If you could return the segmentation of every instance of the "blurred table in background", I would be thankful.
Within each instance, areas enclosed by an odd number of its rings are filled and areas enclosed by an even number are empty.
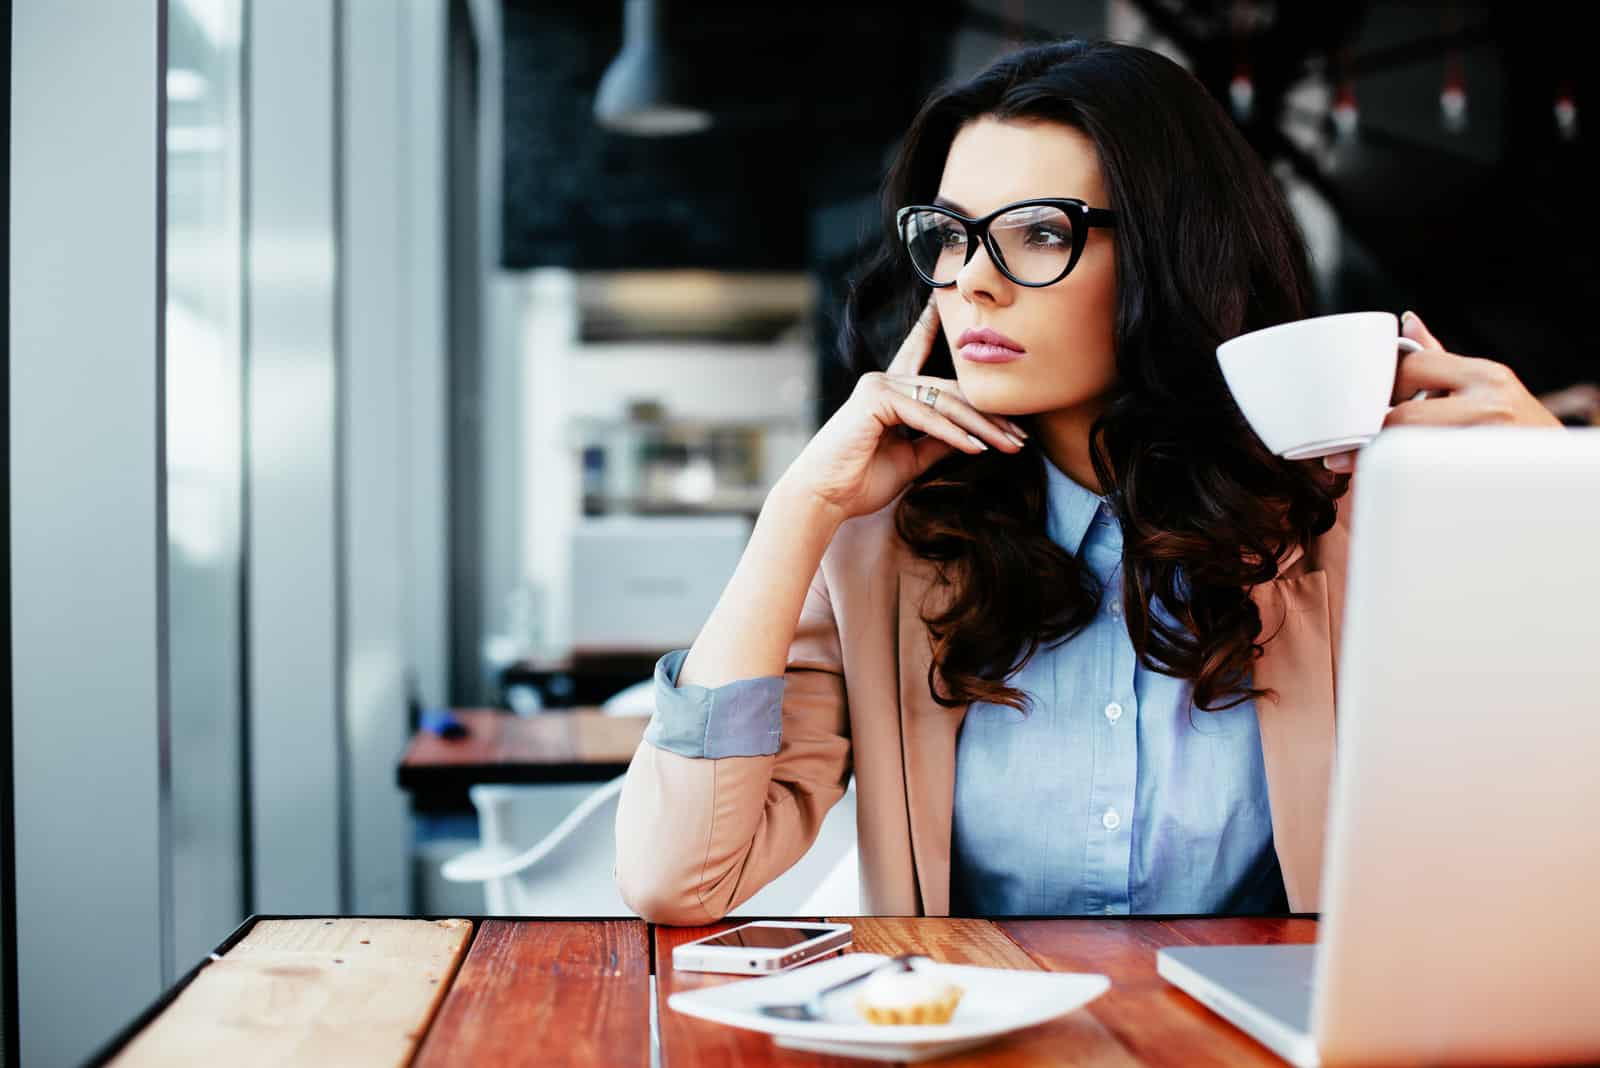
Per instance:
[[[454,716],[466,729],[465,735],[450,739],[428,729],[415,733],[397,769],[399,787],[412,793],[419,808],[460,807],[468,787],[479,783],[538,784],[606,781],[624,773],[650,719],[646,716],[607,715],[595,708],[574,708],[523,716],[492,709],[454,710]]]

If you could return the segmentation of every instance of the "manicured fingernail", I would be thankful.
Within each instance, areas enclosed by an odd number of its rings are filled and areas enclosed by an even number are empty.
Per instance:
[[[1014,434],[1008,433],[1004,436],[1019,448],[1024,447],[1024,442]]]
[[[1401,321],[1402,327],[1409,324],[1416,317],[1414,312],[1410,310],[1406,310],[1401,317]]]
[[[968,436],[969,440],[984,450],[988,450],[989,446],[979,438],[969,433]]]
[[[1341,473],[1351,471],[1352,457],[1348,454],[1335,454],[1323,457],[1324,466],[1330,470]]]
[[[1008,420],[1007,424],[1016,435],[1026,439],[1029,435],[1020,425]]]

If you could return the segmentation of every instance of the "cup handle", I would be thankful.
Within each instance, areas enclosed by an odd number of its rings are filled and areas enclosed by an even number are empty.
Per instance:
[[[1418,351],[1426,347],[1422,344],[1410,338],[1401,336],[1397,338],[1397,347],[1402,355]],[[1424,399],[1440,395],[1436,391],[1424,390],[1418,390],[1409,400]],[[1391,405],[1388,410],[1392,411],[1395,406]]]

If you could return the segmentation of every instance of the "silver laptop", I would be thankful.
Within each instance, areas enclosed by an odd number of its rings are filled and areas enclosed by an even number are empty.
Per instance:
[[[1359,460],[1338,686],[1338,737],[1317,946],[1175,947],[1158,952],[1158,973],[1298,1066],[1387,1061],[1552,1063],[1600,1059],[1600,429],[1396,429],[1381,435]]]

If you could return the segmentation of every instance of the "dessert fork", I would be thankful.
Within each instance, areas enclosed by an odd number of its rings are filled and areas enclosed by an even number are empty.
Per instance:
[[[781,1019],[805,1021],[819,1021],[825,1018],[822,1006],[823,1000],[829,995],[863,980],[871,975],[895,965],[904,965],[914,959],[923,958],[923,954],[907,953],[879,962],[857,974],[816,991],[805,1001],[792,1003],[761,1005],[756,1010],[764,1015]]]

